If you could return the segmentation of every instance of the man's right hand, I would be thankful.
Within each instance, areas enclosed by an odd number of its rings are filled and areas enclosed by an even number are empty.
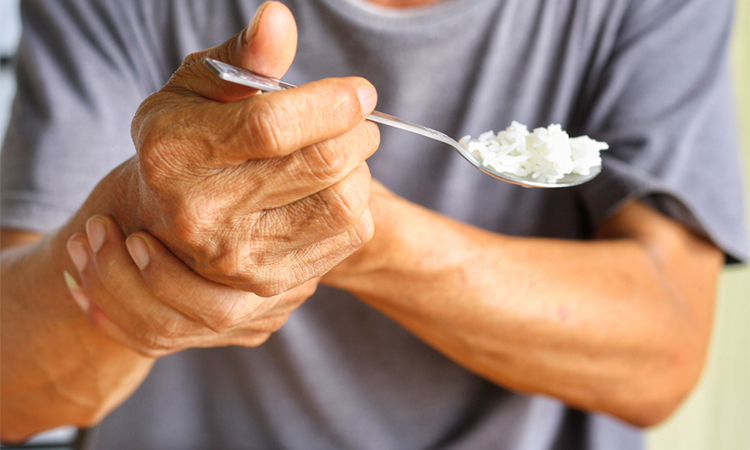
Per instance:
[[[379,140],[377,126],[364,120],[377,101],[373,86],[358,78],[324,80],[283,92],[256,95],[256,91],[217,80],[201,62],[206,55],[268,76],[281,77],[292,62],[296,45],[296,28],[290,12],[280,3],[266,3],[248,28],[221,46],[190,56],[164,88],[143,102],[131,127],[138,154],[104,178],[68,223],[45,236],[3,229],[2,254],[2,373],[0,391],[3,420],[0,441],[19,442],[36,432],[65,424],[91,426],[129,396],[149,372],[154,357],[192,346],[259,345],[314,291],[318,277],[372,237],[372,219],[367,208],[371,178],[364,160],[375,151]],[[149,249],[150,263],[136,266],[128,256],[115,222],[127,236],[137,233]],[[100,214],[113,216],[106,237],[92,246],[83,232],[87,218]],[[66,289],[62,272],[78,274],[79,292],[88,294],[87,322]],[[84,259],[66,252],[66,243],[85,252]]]
[[[264,296],[277,295],[323,274],[370,239],[374,228],[368,208],[370,176],[365,160],[375,151],[380,141],[377,126],[364,120],[376,104],[376,90],[363,78],[345,78],[320,80],[292,90],[256,95],[257,91],[218,80],[201,62],[208,56],[273,77],[281,77],[292,62],[296,45],[296,26],[290,12],[281,3],[267,3],[260,8],[252,25],[222,45],[189,56],[163,89],[144,100],[133,121],[132,132],[138,155],[126,166],[133,174],[127,178],[127,188],[138,207],[127,207],[112,213],[127,234],[147,229],[196,272],[210,280]]]

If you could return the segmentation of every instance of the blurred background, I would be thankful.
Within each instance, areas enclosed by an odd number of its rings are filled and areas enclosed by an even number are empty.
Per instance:
[[[750,267],[743,265],[725,269],[722,277],[715,319],[714,333],[707,366],[699,386],[670,420],[648,431],[648,450],[750,450]],[[747,212],[750,209],[750,0],[737,0],[737,9],[731,49],[743,146],[743,167],[745,178]],[[0,142],[4,135],[15,87],[12,71],[13,57],[21,30],[18,10],[19,0],[0,0]],[[60,441],[72,442],[75,438],[75,429],[63,428],[38,437],[32,444],[35,449],[69,448],[66,444],[56,445]],[[750,213],[747,226],[750,232]]]

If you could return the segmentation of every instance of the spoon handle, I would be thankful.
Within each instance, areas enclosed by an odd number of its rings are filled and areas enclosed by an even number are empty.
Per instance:
[[[490,167],[484,166],[459,143],[444,133],[379,111],[373,111],[367,118],[368,120],[400,129],[442,142],[452,147],[467,161],[481,171],[497,179],[526,187],[556,188],[574,186],[588,181],[599,173],[601,166],[593,168],[590,174],[586,175],[572,174],[567,175],[561,180],[555,183],[549,183],[537,180],[532,177],[519,177],[511,174],[499,172]],[[254,88],[264,92],[279,91],[296,87],[295,85],[276,79],[260,75],[244,69],[207,57],[203,62],[215,75],[224,80],[234,83]]]
[[[383,112],[374,111],[366,118],[368,120],[410,132],[439,141],[452,147],[468,162],[482,171],[496,178],[513,183],[519,183],[510,177],[496,173],[482,166],[469,154],[467,150],[456,141],[447,135],[438,131]],[[279,91],[297,87],[291,83],[257,74],[248,70],[241,68],[210,58],[205,58],[204,63],[215,75],[224,80],[257,89],[263,92]]]
[[[221,79],[238,84],[258,89],[264,92],[277,91],[293,88],[297,86],[274,78],[263,76],[241,68],[210,58],[206,58],[203,63]],[[456,145],[452,138],[436,130],[384,113],[377,111],[373,111],[367,118],[368,120],[418,134],[433,139],[440,141],[452,146]]]
[[[264,92],[278,91],[298,87],[294,85],[274,78],[263,76],[242,68],[234,66],[212,58],[205,58],[203,62],[215,75],[224,80],[234,83],[258,89]]]

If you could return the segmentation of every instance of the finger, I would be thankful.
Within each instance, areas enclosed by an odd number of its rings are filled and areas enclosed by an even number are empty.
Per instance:
[[[250,319],[234,330],[230,331],[229,335],[235,335],[243,330],[258,331],[266,331],[275,332],[283,325],[290,315],[314,294],[320,281],[320,278],[314,278],[273,297],[268,297],[276,300],[269,304],[262,317]]]
[[[195,104],[190,110],[180,109],[170,111],[161,118],[164,130],[170,134],[174,134],[174,118],[179,117],[196,126],[179,131],[186,142],[198,143],[194,164],[215,168],[234,166],[251,159],[283,157],[303,148],[343,135],[361,124],[377,103],[377,91],[367,80],[355,77],[325,79],[306,84],[294,89],[255,96],[242,101],[225,104]]]
[[[336,265],[345,259],[365,244],[374,236],[374,223],[369,207],[364,213],[359,223],[345,232],[338,235],[312,245],[297,253],[296,264],[307,267],[314,277],[322,277]]]
[[[77,268],[79,277],[81,281],[80,285],[77,284],[72,291],[76,301],[87,316],[91,317],[91,311],[92,305],[98,303],[108,309],[110,313],[118,317],[129,315],[128,311],[123,309],[104,286],[98,276],[95,263],[93,262],[94,254],[90,246],[88,238],[84,232],[72,235],[67,244],[69,252]],[[69,288],[72,282],[68,282]],[[95,302],[91,300],[95,298]]]
[[[330,187],[287,206],[269,210],[263,215],[256,219],[252,229],[254,234],[263,237],[266,247],[279,253],[283,253],[305,247],[343,233],[356,226],[361,220],[368,206],[370,182],[370,172],[366,163],[362,163],[342,180]]]
[[[378,97],[374,87],[362,78],[350,77],[321,80],[290,90],[259,95],[240,101],[224,104],[202,100],[187,102],[173,98],[174,94],[154,94],[143,103],[133,123],[132,136],[138,150],[139,161],[148,174],[171,174],[176,167],[210,176],[214,171],[240,165],[251,159],[283,157],[305,147],[343,135],[363,122],[366,116],[374,109]],[[189,124],[189,126],[175,126],[175,124]]]
[[[161,301],[214,331],[218,333],[223,333],[263,314],[275,300],[262,298],[246,292],[239,291],[230,287],[210,281],[196,274],[171,253],[161,242],[146,232],[139,232],[129,236],[126,242],[128,251],[139,268],[146,283]]]
[[[240,214],[239,219],[221,228],[222,239],[216,240],[211,258],[192,265],[200,274],[215,282],[266,297],[274,296],[322,274],[341,259],[366,242],[372,236],[372,220],[368,210],[370,181],[370,174],[366,162],[362,164],[343,180],[333,186],[293,204],[258,214]],[[247,245],[228,247],[221,242],[237,242],[237,238],[243,238]]]
[[[267,340],[272,334],[280,329],[287,321],[291,313],[315,292],[320,279],[316,278],[276,296],[268,299],[275,301],[264,303],[264,305],[273,305],[261,317],[251,318],[239,326],[224,333],[217,334],[213,346],[220,346],[234,345],[250,347],[258,346]],[[203,342],[195,346],[206,346]]]
[[[203,65],[203,60],[208,57],[251,70],[257,73],[276,78],[281,78],[293,61],[297,44],[297,27],[293,16],[286,6],[277,2],[265,2],[259,7],[249,25],[244,29],[221,45],[189,55],[164,88],[165,91],[188,91],[213,100],[228,102],[247,97],[257,90],[224,81],[218,78]]]
[[[248,318],[238,326],[221,334],[221,341],[226,345],[245,345],[258,339],[254,334],[259,333],[272,333],[278,331],[287,321],[291,313],[304,303],[315,291],[319,282],[317,277],[276,296],[265,298],[262,304],[264,311],[262,315]]]
[[[92,261],[93,253],[90,248],[87,236],[83,233],[72,235],[67,244],[68,251],[78,270],[78,275],[81,279],[80,284],[70,273],[65,272],[65,280],[71,294],[92,326],[100,332],[111,339],[133,349],[137,349],[140,345],[119,325],[110,319],[97,303],[105,305],[117,317],[123,317],[107,305],[117,304],[108,290],[101,284]],[[96,299],[96,302],[92,301],[92,297]],[[139,350],[140,353],[146,354]]]
[[[92,325],[114,340],[134,350],[144,356],[151,358],[157,358],[189,348],[194,347],[211,347],[224,344],[228,339],[219,337],[219,335],[215,335],[203,337],[183,337],[179,339],[163,339],[157,338],[148,343],[144,343],[143,339],[137,339],[127,332],[119,325],[111,319],[93,302],[88,316]]]
[[[379,141],[379,131],[377,126],[370,122],[363,122],[354,129],[338,137],[306,147],[285,157],[254,161],[242,166],[237,171],[227,174],[227,184],[247,187],[235,204],[240,202],[247,208],[254,211],[274,209],[291,204],[322,190],[328,188],[341,181],[355,170],[378,149]]]
[[[270,333],[278,329],[288,316],[288,312],[300,304],[314,291],[314,287],[302,287],[295,291],[297,295],[284,294],[270,303],[268,317],[245,320],[245,330],[229,334],[215,333],[202,326],[189,334],[170,336],[153,332],[134,333],[128,324],[139,319],[131,317],[128,309],[118,309],[119,300],[102,283],[95,264],[97,256],[101,264],[106,258],[111,266],[124,270],[124,261],[113,261],[107,250],[111,251],[113,242],[122,244],[122,236],[115,233],[111,226],[117,227],[112,220],[107,228],[108,235],[99,240],[94,233],[74,235],[70,240],[68,246],[75,249],[71,254],[79,271],[82,280],[81,284],[66,272],[66,281],[74,297],[86,314],[91,324],[101,332],[110,338],[133,349],[144,356],[155,358],[191,347],[210,347],[228,345],[239,345],[254,346],[259,345],[269,337]],[[110,222],[110,218],[99,216],[92,220]],[[92,239],[99,250],[95,253],[90,246]],[[128,292],[118,291],[119,296],[127,296]],[[80,251],[86,252],[82,257]]]
[[[162,302],[150,290],[127,251],[124,239],[117,225],[111,217],[99,215],[88,220],[86,226],[91,263],[80,274],[87,291],[102,311],[143,348],[168,349],[176,345],[179,339],[185,336],[205,336],[214,333]]]
[[[93,327],[112,340],[132,349],[136,349],[139,345],[135,340],[130,337],[122,328],[111,320],[99,307],[96,303],[92,302],[89,295],[76,279],[65,270],[65,280],[70,293],[80,307],[83,313]],[[79,236],[73,236],[68,242],[68,249],[75,248],[81,245]],[[161,355],[147,355],[143,352],[138,352],[148,356],[156,357]],[[70,254],[76,253],[80,256],[79,249]],[[87,238],[81,233],[83,241]],[[79,270],[85,270],[85,267],[79,267]]]

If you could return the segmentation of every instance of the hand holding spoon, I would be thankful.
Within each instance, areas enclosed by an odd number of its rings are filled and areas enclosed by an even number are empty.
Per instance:
[[[527,187],[557,188],[574,186],[587,182],[596,176],[601,170],[601,166],[593,167],[587,175],[571,173],[554,182],[548,182],[543,179],[536,179],[531,176],[521,177],[512,174],[497,171],[490,167],[482,165],[466,148],[450,137],[445,134],[435,130],[394,116],[377,111],[373,111],[367,118],[368,120],[414,133],[442,142],[451,146],[465,159],[479,170],[493,177],[503,181]],[[203,63],[221,79],[234,83],[258,89],[263,92],[278,91],[293,88],[297,86],[277,79],[266,77],[244,69],[210,58],[206,58]]]

